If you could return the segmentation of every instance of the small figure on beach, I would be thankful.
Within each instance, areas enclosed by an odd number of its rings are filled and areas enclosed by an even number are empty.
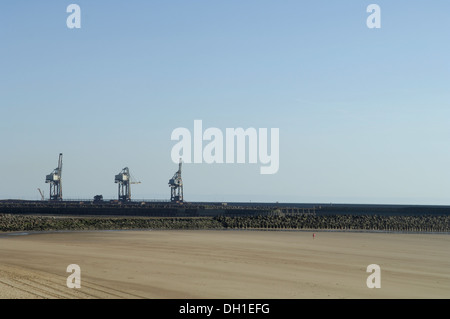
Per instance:
[[[313,239],[315,239],[316,234],[314,232],[313,235]]]

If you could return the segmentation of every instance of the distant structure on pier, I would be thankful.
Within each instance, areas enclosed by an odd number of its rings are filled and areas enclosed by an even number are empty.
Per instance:
[[[131,184],[140,184],[141,182],[136,180],[130,172],[129,168],[125,166],[117,175],[116,173],[114,181],[118,186],[118,201],[123,203],[130,202],[132,197],[131,192]],[[50,174],[46,175],[45,182],[50,184],[50,190],[49,201],[63,201],[62,188],[62,178],[63,154],[59,153],[58,166]],[[184,202],[184,194],[182,176],[182,160],[180,157],[178,169],[170,180],[168,184],[171,190],[170,197],[170,202],[174,203],[183,204]],[[103,195],[97,195],[93,197],[95,203],[104,202]],[[42,201],[45,200],[43,191],[39,188],[38,189]]]
[[[183,184],[181,175],[182,167],[182,161],[180,158],[179,165],[179,169],[169,181],[169,186],[171,189],[171,202],[176,203],[182,203],[183,201]]]
[[[46,175],[46,179],[45,181],[46,183],[50,183],[50,200],[59,201],[63,200],[62,199],[62,163],[63,153],[59,153],[58,167],[53,170],[53,172],[48,175]]]
[[[130,174],[129,169],[128,167],[125,167],[119,174],[115,175],[115,181],[118,185],[118,200],[122,202],[127,202],[131,201],[131,189],[130,185],[133,184],[139,184],[142,182],[133,181]]]

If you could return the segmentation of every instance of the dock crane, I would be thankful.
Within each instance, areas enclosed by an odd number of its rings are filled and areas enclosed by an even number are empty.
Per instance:
[[[58,167],[53,170],[53,172],[48,175],[46,175],[46,179],[45,181],[46,183],[50,183],[50,200],[57,200],[61,201],[62,199],[62,163],[63,153],[59,153]]]
[[[42,192],[40,188],[38,188],[38,190],[41,196],[41,200],[44,201],[45,199],[43,191]]]
[[[169,186],[171,189],[171,202],[176,203],[182,203],[183,201],[183,184],[181,175],[182,167],[182,161],[180,158],[179,165],[179,169],[169,181]]]
[[[127,202],[131,201],[131,189],[130,185],[133,184],[139,184],[142,182],[132,180],[128,167],[126,167],[122,169],[122,170],[119,174],[115,175],[115,181],[118,185],[118,200],[122,202]]]

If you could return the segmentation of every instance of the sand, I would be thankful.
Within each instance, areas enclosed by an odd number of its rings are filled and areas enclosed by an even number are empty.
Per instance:
[[[46,233],[25,235],[0,235],[0,298],[6,299],[15,298],[92,298],[96,299],[127,298],[160,298],[164,299],[205,298],[226,299],[230,298],[285,299],[318,298],[397,298],[401,299],[420,298],[450,298],[450,234],[399,234],[377,233],[317,232],[314,240],[311,232],[303,231],[206,231],[108,231]],[[368,288],[366,282],[368,275],[367,266],[371,264],[378,264],[381,270],[381,288]],[[78,264],[81,270],[81,288],[68,288],[66,282],[70,273],[66,272],[68,264]]]

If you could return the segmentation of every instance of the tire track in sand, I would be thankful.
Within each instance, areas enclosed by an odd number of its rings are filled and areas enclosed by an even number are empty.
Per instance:
[[[20,298],[27,299],[134,299],[143,297],[125,292],[106,286],[96,284],[83,279],[81,288],[77,289],[75,288],[71,289],[66,286],[67,277],[56,275],[46,272],[10,265],[0,264],[0,299]]]

